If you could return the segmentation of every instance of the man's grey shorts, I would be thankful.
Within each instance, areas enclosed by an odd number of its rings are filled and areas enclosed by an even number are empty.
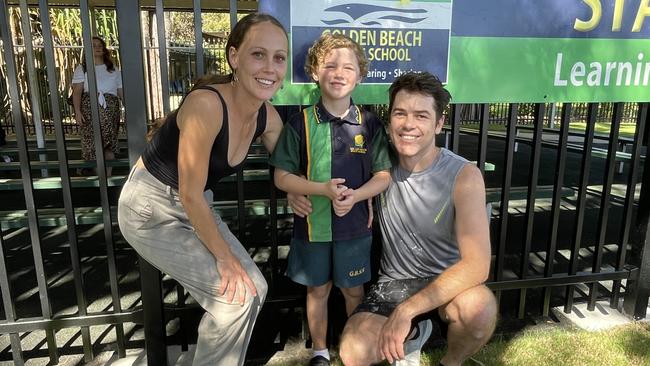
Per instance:
[[[378,282],[372,285],[366,294],[363,300],[357,307],[352,314],[367,312],[384,316],[389,317],[397,306],[429,284],[436,277],[430,277],[426,278],[420,278],[400,280],[391,280]],[[415,324],[421,320],[429,317],[433,322],[437,323],[442,336],[446,337],[448,325],[441,319],[437,310],[432,311],[421,315],[413,319],[412,324]]]

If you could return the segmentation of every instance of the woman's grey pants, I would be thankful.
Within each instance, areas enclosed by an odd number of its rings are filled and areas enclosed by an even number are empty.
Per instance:
[[[252,298],[248,293],[244,305],[227,303],[225,297],[218,294],[220,279],[215,259],[197,236],[181,204],[176,190],[162,183],[154,177],[144,168],[133,168],[120,195],[118,207],[118,218],[119,226],[124,237],[139,254],[153,265],[179,282],[206,311],[199,325],[197,345],[193,365],[240,365],[244,363],[246,351],[256,318],[259,313],[267,292],[267,284],[262,274],[247,252],[219,216],[215,214],[215,219],[219,231],[256,286],[257,296]]]

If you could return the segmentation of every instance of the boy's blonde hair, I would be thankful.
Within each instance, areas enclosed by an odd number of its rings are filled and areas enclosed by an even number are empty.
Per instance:
[[[363,48],[349,37],[343,34],[324,33],[310,48],[308,51],[305,67],[305,71],[308,76],[313,79],[312,75],[316,73],[319,65],[323,62],[327,54],[334,49],[347,48],[353,51],[357,58],[361,78],[366,76],[368,69],[368,61],[365,55]]]

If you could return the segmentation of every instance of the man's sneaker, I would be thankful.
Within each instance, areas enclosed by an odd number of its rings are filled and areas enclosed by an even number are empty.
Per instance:
[[[393,362],[393,366],[420,366],[420,361],[421,349],[432,333],[433,327],[432,321],[429,319],[421,321],[414,327],[415,333],[412,338],[405,341],[404,345],[405,359]]]
[[[330,366],[330,361],[326,358],[324,356],[318,355],[310,359],[310,361],[309,366]]]

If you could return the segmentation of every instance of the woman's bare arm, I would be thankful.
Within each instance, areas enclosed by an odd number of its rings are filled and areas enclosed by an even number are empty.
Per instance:
[[[243,304],[247,291],[253,296],[257,295],[255,286],[235,256],[219,231],[213,216],[212,210],[204,198],[203,194],[208,175],[208,165],[213,143],[221,127],[223,116],[222,107],[215,93],[207,90],[199,90],[192,93],[187,97],[177,115],[177,120],[180,132],[179,139],[178,166],[180,200],[198,236],[206,247],[215,257],[217,268],[221,276],[221,283],[219,289],[220,294],[226,294],[228,301],[232,302],[237,293],[239,303]]]

